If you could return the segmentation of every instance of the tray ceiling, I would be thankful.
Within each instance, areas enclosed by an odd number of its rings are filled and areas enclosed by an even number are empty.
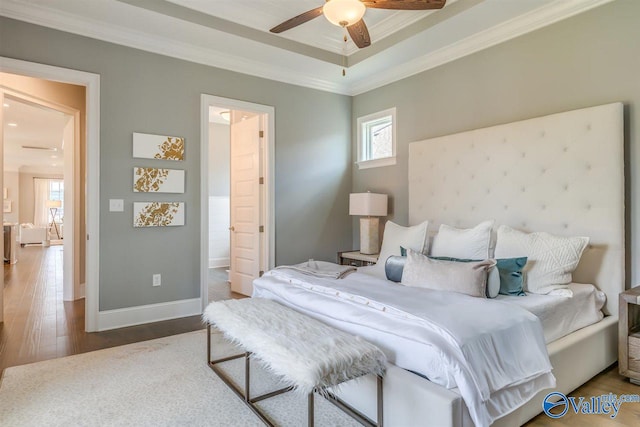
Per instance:
[[[441,11],[399,11],[367,9],[364,17],[373,42],[369,48],[359,49],[349,40],[346,44],[342,41],[343,30],[331,24],[322,16],[281,34],[271,34],[268,29],[292,17],[321,5],[323,0],[18,0],[1,0],[0,15],[195,62],[276,80],[343,94],[355,95],[437,66],[537,29],[614,0],[449,0]],[[346,63],[346,76],[342,77],[342,70]]]

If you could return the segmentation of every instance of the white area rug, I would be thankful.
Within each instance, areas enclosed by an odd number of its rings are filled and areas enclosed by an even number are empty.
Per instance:
[[[0,381],[0,426],[248,426],[264,425],[215,374],[206,364],[206,330],[194,332],[21,366],[6,369]],[[278,426],[306,426],[306,398],[288,393],[265,401],[261,405]],[[356,422],[316,394],[316,426],[359,426]],[[279,387],[256,363],[252,363],[251,387],[253,396]],[[236,383],[244,384],[244,359],[221,364],[233,377]],[[236,349],[222,340],[221,334],[214,334],[214,357],[238,353]]]

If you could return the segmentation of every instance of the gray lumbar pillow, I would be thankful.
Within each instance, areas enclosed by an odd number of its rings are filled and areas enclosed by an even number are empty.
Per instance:
[[[392,256],[388,258],[385,264],[385,271],[387,279],[396,282],[401,282],[404,268],[407,260],[406,255],[407,251],[404,247],[400,247],[402,256]],[[501,272],[496,268],[491,268],[487,274],[486,295],[487,298],[495,298],[501,292]],[[437,260],[460,262],[477,262],[481,260],[460,259],[448,257],[428,257]],[[498,267],[500,266],[500,262],[498,262]]]
[[[391,256],[386,259],[385,265],[385,273],[388,280],[396,282],[400,282],[402,278],[403,271],[407,258],[406,256]]]
[[[477,297],[485,298],[488,272],[495,267],[496,261],[492,259],[480,261],[460,262],[444,260],[436,260],[410,250],[407,254],[407,259],[403,271],[401,284],[408,286],[421,287],[434,290],[451,291]]]

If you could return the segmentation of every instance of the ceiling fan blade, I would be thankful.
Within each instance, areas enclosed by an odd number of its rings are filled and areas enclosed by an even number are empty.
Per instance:
[[[356,45],[360,48],[364,48],[370,46],[371,42],[369,34],[368,29],[363,19],[362,19],[357,22],[347,27],[346,27],[352,39]]]
[[[270,32],[275,33],[280,33],[290,29],[307,22],[323,14],[323,6],[310,10],[286,21],[270,29]]]
[[[366,7],[371,8],[401,10],[425,10],[440,9],[444,7],[446,3],[446,0],[372,0],[368,1],[362,1]]]

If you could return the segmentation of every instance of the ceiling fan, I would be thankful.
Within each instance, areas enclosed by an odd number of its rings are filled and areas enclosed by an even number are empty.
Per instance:
[[[332,24],[346,28],[355,44],[360,48],[368,47],[371,43],[367,27],[362,18],[367,8],[398,10],[425,10],[440,9],[444,7],[446,0],[373,0],[369,1],[361,0],[327,0],[324,5],[308,11],[292,18],[270,29],[271,33],[280,33],[307,22],[323,14]]]

